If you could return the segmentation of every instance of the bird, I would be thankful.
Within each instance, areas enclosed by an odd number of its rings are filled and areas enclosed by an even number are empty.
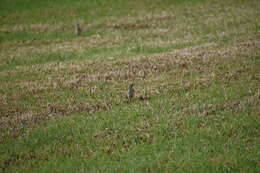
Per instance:
[[[81,29],[79,24],[77,23],[75,27],[75,34],[78,36],[82,35],[81,34],[82,29]]]
[[[135,93],[134,87],[133,89],[134,84],[130,84],[129,87],[127,94],[127,98],[130,100],[134,97]]]

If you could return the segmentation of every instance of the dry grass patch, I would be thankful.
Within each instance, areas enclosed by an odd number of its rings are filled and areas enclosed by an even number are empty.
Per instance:
[[[226,64],[241,58],[241,56],[249,56],[257,52],[258,42],[254,41],[250,42],[247,41],[233,46],[219,48],[219,45],[213,44],[207,44],[170,52],[156,54],[148,56],[134,57],[131,61],[127,60],[112,62],[114,61],[75,61],[72,63],[61,63],[44,66],[38,66],[38,68],[30,67],[35,73],[45,73],[51,71],[50,76],[42,80],[31,81],[23,80],[15,84],[18,87],[24,92],[20,94],[15,92],[12,97],[4,95],[0,98],[3,100],[2,105],[7,102],[17,106],[3,109],[1,114],[5,115],[2,121],[1,130],[8,128],[15,129],[19,127],[24,118],[22,118],[31,108],[29,107],[25,110],[20,110],[17,112],[13,108],[18,108],[25,98],[30,95],[39,97],[31,106],[37,109],[38,113],[30,112],[31,118],[25,121],[39,122],[49,117],[58,117],[85,112],[92,113],[98,111],[108,111],[117,105],[124,104],[124,96],[127,86],[131,82],[136,83],[139,91],[137,96],[141,101],[144,100],[147,106],[149,103],[146,99],[170,90],[187,90],[202,89],[210,86],[213,80],[218,79],[222,73],[215,70],[222,64],[225,59]],[[224,80],[228,81],[230,77],[238,76],[241,73],[247,73],[247,71],[238,69],[239,73],[237,71],[229,71],[229,73],[224,73]],[[215,111],[221,109],[226,106],[222,105],[221,107],[216,107],[207,109],[203,108],[203,114],[210,114]],[[60,99],[59,93],[72,92],[65,102]],[[43,94],[52,97],[53,101],[49,102],[43,101]],[[85,98],[82,101],[78,100],[78,94],[72,94],[76,92],[85,93],[81,97]],[[186,77],[195,74],[199,76],[191,80],[185,80]],[[2,89],[9,87],[13,87],[13,83],[5,83]],[[25,67],[16,72],[27,71]],[[102,96],[97,100],[93,100],[97,95]],[[36,121],[33,117],[38,117]],[[108,89],[111,92],[107,93]],[[231,110],[231,107],[226,108]],[[195,112],[198,112],[196,107]],[[2,124],[9,124],[8,126]]]

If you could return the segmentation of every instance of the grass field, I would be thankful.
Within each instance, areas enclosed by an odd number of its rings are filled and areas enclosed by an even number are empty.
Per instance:
[[[254,0],[182,0],[77,0],[54,0],[50,1],[30,0],[0,0],[0,172],[253,172],[260,172],[260,12],[260,1]],[[127,87],[133,82],[137,93],[130,103],[126,98]],[[74,29],[76,22],[83,27],[82,36],[75,36]]]

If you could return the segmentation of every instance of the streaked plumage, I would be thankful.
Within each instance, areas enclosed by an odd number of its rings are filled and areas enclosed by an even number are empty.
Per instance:
[[[78,36],[82,35],[81,34],[81,30],[82,31],[79,24],[76,24],[75,30],[75,34]]]
[[[135,85],[131,84],[130,84],[127,95],[127,98],[131,100],[134,96],[135,95],[135,91],[133,87]]]

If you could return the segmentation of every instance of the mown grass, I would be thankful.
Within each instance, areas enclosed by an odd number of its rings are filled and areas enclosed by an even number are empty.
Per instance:
[[[75,2],[67,0],[43,1],[10,1],[2,0],[0,4],[0,124],[0,167],[2,172],[260,172],[259,105],[260,91],[259,26],[259,1],[168,1],[157,0],[152,2],[147,0],[137,1],[112,0],[106,1],[79,1]],[[128,102],[125,96],[129,83],[134,83],[137,92],[133,101]],[[74,26],[78,21],[84,29],[80,37],[74,36]]]

